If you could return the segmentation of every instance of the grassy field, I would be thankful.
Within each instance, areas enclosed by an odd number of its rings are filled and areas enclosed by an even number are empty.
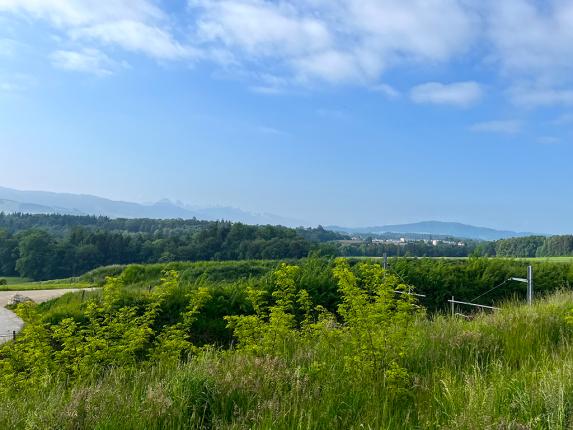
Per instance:
[[[22,385],[14,386],[14,374],[0,380],[0,428],[69,429],[90,428],[113,429],[402,429],[494,430],[571,429],[573,424],[573,326],[567,321],[573,307],[573,293],[559,292],[538,301],[530,307],[507,302],[498,313],[477,315],[470,321],[439,314],[427,319],[423,315],[396,324],[407,324],[406,336],[393,336],[392,325],[366,319],[340,330],[328,324],[319,329],[318,336],[299,335],[273,323],[260,329],[277,330],[281,340],[265,346],[256,339],[257,349],[204,347],[182,361],[160,360],[139,367],[130,362],[103,367],[102,373],[91,366],[81,378],[74,379],[73,352],[86,341],[83,337],[72,344],[72,349],[54,351],[56,359],[64,359],[58,370],[50,370],[33,384],[26,384],[27,378],[38,375],[26,373]],[[23,337],[14,346],[14,362],[19,366],[37,366],[39,356],[43,366],[53,360],[38,347],[41,337]],[[381,339],[386,338],[402,346],[393,365],[370,366],[392,357],[394,345],[379,344],[380,349],[370,350],[367,339]],[[106,331],[110,348],[130,330]],[[0,350],[0,364],[7,373],[14,369],[6,364],[12,352]],[[76,303],[77,296],[58,299],[62,305]],[[56,306],[40,305],[42,313],[58,311]],[[183,298],[186,293],[176,289],[169,293]],[[61,373],[67,365],[71,374]],[[29,348],[37,348],[33,356]]]
[[[544,262],[542,261],[555,262],[564,262],[568,263],[573,262],[573,256],[562,256],[558,257],[532,257],[528,258],[506,257],[479,257],[482,258],[496,259],[523,260],[537,261]],[[428,258],[432,259],[459,260],[466,260],[471,257],[397,257],[399,258]],[[383,257],[364,257],[358,256],[356,257],[348,257],[349,259],[364,260],[383,260]],[[388,257],[389,260],[396,258],[396,257]]]
[[[13,285],[18,284],[27,283],[31,282],[31,280],[26,278],[16,277],[10,277],[0,276],[0,279],[4,279],[7,281],[8,285]]]
[[[78,288],[85,288],[94,287],[93,283],[79,281],[72,279],[42,281],[34,282],[24,278],[0,278],[1,279],[7,279],[9,285],[0,285],[0,291],[13,291],[57,289]]]
[[[573,261],[573,256],[565,256],[561,257],[544,257],[526,258],[523,260],[541,262],[547,261],[545,262],[564,263],[572,263]]]

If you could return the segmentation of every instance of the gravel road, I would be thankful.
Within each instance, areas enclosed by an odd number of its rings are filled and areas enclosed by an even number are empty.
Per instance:
[[[37,290],[15,291],[0,291],[0,343],[2,343],[12,339],[13,331],[19,332],[22,328],[24,324],[22,320],[15,314],[4,307],[9,303],[11,297],[18,294],[28,297],[38,303],[47,301],[61,296],[69,292],[76,292],[83,291],[80,289],[54,289],[52,290]],[[92,290],[90,287],[85,290]]]

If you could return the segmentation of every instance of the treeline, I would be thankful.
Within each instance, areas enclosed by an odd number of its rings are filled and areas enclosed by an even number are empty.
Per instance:
[[[83,226],[76,226],[62,236],[41,229],[35,228],[15,233],[4,231],[0,232],[0,273],[5,276],[18,275],[38,280],[60,278],[79,275],[98,266],[117,264],[181,261],[216,260],[268,259],[303,258],[319,244],[306,239],[295,230],[283,227],[267,226],[251,226],[237,223],[221,222],[211,222],[196,231],[184,231],[177,235],[162,232],[146,233],[129,233],[87,228]],[[312,232],[315,236],[320,234]]]
[[[17,275],[37,280],[61,278],[79,275],[99,266],[119,264],[183,261],[271,259],[296,259],[308,256],[310,252],[325,256],[382,256],[385,252],[390,256],[398,255],[413,256],[466,256],[468,248],[455,246],[434,246],[420,242],[414,242],[403,245],[368,243],[349,245],[342,241],[349,236],[321,228],[290,228],[279,226],[256,226],[220,221],[131,219],[112,219],[104,217],[59,215],[0,214],[0,275],[5,276]]]
[[[484,256],[517,257],[517,258],[542,257],[573,256],[573,235],[559,235],[555,236],[531,236],[505,239],[492,242],[484,242],[479,244],[474,251],[474,255]]]
[[[557,236],[551,237],[535,236],[502,240],[491,242],[464,241],[461,247],[456,241],[432,243],[421,241],[414,241],[403,244],[377,242],[369,240],[352,242],[347,235],[326,230],[320,226],[316,228],[290,228],[279,226],[255,226],[222,221],[133,219],[114,219],[90,216],[6,214],[0,213],[0,276],[20,276],[41,280],[77,276],[97,267],[114,264],[153,263],[180,261],[204,261],[297,259],[311,255],[334,257],[381,257],[385,254],[391,257],[463,257],[472,256],[533,257],[565,256],[573,255],[573,236]]]

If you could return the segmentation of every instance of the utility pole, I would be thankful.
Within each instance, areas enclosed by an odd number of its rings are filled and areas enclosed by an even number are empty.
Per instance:
[[[532,306],[533,294],[533,273],[532,266],[530,265],[528,266],[527,277],[527,282],[528,280],[527,287],[527,296],[528,304]]]
[[[387,254],[385,251],[383,254],[383,267],[386,271],[387,267]]]

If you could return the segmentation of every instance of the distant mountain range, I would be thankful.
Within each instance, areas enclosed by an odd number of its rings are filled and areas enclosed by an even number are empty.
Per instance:
[[[167,200],[162,200],[152,204],[146,204],[112,200],[91,195],[37,191],[24,191],[0,187],[0,212],[15,213],[83,215],[99,215],[114,218],[139,218],[168,219],[172,218],[210,220],[223,220],[264,225],[268,224],[295,227],[309,224],[302,221],[266,213],[253,213],[230,207],[213,207],[201,208]],[[400,233],[406,235],[431,235],[484,240],[496,240],[504,238],[527,236],[534,233],[506,231],[451,222],[427,221],[410,224],[389,225],[355,228],[332,226],[324,227],[329,230],[351,234],[369,234]]]
[[[324,227],[329,230],[351,234],[372,234],[381,235],[387,233],[418,234],[448,236],[458,238],[462,238],[484,240],[495,240],[513,237],[520,237],[533,235],[534,233],[499,230],[483,227],[479,227],[460,223],[450,222],[428,221],[414,223],[394,225],[390,225],[356,228],[350,228],[335,226]]]
[[[41,191],[24,191],[0,187],[0,212],[11,213],[19,212],[37,214],[95,215],[106,216],[112,218],[142,218],[165,219],[175,218],[188,219],[196,218],[202,220],[226,220],[250,224],[299,226],[306,223],[301,221],[266,213],[252,213],[231,207],[216,207],[200,208],[164,200],[151,204],[145,204],[121,201],[117,201],[90,195],[82,195],[66,193],[57,193]]]

